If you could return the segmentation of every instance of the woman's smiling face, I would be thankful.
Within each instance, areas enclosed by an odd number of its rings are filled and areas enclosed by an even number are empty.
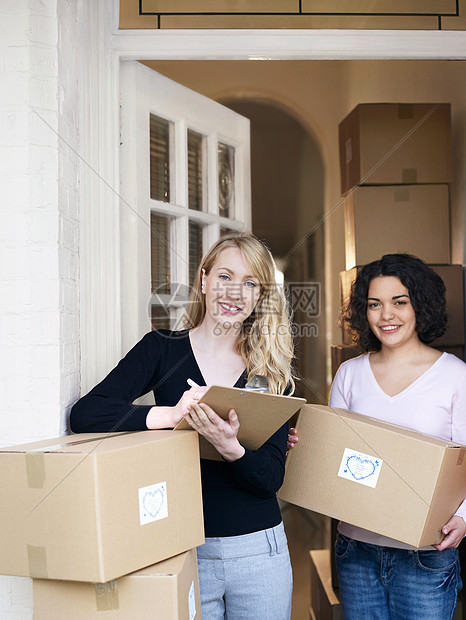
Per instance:
[[[206,317],[221,325],[238,323],[242,323],[249,317],[257,303],[261,292],[261,285],[258,278],[252,272],[251,268],[244,258],[239,248],[231,247],[221,252],[208,274],[202,273],[202,287],[206,297]]]
[[[382,347],[399,347],[414,339],[418,340],[418,335],[416,329],[416,319],[415,312],[410,299],[408,290],[396,276],[379,276],[372,279],[369,286],[367,305],[367,318],[370,328],[382,344]]]

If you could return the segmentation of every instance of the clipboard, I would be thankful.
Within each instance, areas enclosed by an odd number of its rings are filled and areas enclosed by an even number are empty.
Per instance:
[[[297,412],[306,401],[302,398],[272,394],[238,388],[217,386],[211,386],[198,402],[207,404],[222,418],[227,419],[229,410],[235,409],[239,419],[240,427],[238,434],[238,439],[243,446],[251,450],[256,450],[261,446],[284,424]],[[209,442],[199,435],[200,454],[201,458],[213,460],[224,460],[217,450]],[[188,422],[183,418],[173,430],[193,430]]]

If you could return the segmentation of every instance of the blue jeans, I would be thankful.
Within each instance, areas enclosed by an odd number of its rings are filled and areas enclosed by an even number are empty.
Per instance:
[[[246,535],[217,538],[207,538],[205,544],[197,548],[202,616],[203,620],[289,620],[291,612],[292,574],[286,537],[282,523],[275,527]]]
[[[443,551],[431,550],[424,551],[399,549],[363,543],[338,534],[335,545],[336,562],[339,580],[341,601],[345,620],[451,620],[455,612],[458,592],[462,587],[457,549],[450,548]]]

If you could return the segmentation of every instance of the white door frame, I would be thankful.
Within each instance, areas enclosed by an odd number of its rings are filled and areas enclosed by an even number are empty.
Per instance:
[[[323,30],[118,30],[119,8],[117,0],[79,0],[79,14],[82,25],[80,76],[80,132],[81,192],[81,325],[82,391],[88,390],[121,358],[121,339],[119,241],[120,176],[119,169],[119,65],[121,60],[246,60],[466,60],[466,31]]]

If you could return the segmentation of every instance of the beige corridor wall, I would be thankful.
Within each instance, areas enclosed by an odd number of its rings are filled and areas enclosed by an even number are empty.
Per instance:
[[[452,261],[464,264],[466,253],[465,243],[466,175],[466,62],[455,61],[209,61],[165,61],[144,63],[175,80],[214,99],[233,98],[257,98],[274,102],[296,117],[315,139],[321,151],[325,167],[325,214],[326,274],[325,291],[327,324],[326,345],[341,342],[338,324],[339,296],[338,273],[345,268],[343,212],[340,191],[338,148],[338,124],[355,105],[364,102],[452,102],[454,177],[451,190],[452,238]]]

